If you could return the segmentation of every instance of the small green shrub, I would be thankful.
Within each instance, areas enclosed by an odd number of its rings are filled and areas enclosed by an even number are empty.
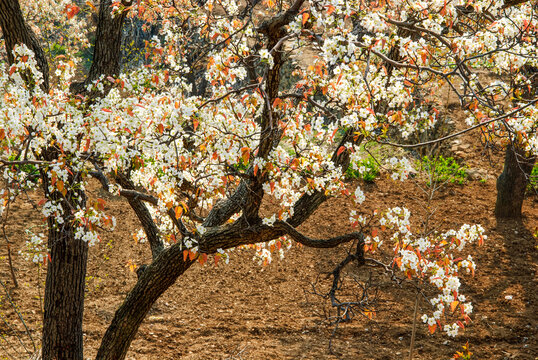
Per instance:
[[[350,165],[346,171],[346,179],[362,179],[367,182],[373,182],[380,174],[378,162],[370,156],[368,158],[362,159],[356,162],[356,166]]]
[[[57,43],[53,43],[51,47],[49,49],[51,57],[54,58],[61,55],[66,55],[66,47],[62,45]]]
[[[536,191],[534,190],[538,191],[538,164],[537,164],[533,167],[529,180],[529,182],[527,186],[527,189],[529,192]]]
[[[437,183],[441,183],[448,182],[462,185],[467,179],[466,167],[460,165],[451,157],[446,158],[442,156],[431,158],[425,155],[419,163],[419,168],[430,175],[430,179],[428,181],[428,185],[430,185],[430,181]]]
[[[453,359],[467,360],[471,360],[472,358],[473,353],[471,352],[470,351],[469,343],[467,342],[463,347],[463,351],[461,351],[455,352],[457,353],[453,355]]]
[[[25,173],[21,176],[25,178],[25,181],[30,181],[35,184],[38,180],[39,176],[39,172],[36,166],[32,164],[22,164],[20,165],[13,165],[13,167],[18,169],[21,173]],[[20,160],[14,155],[13,155],[8,158],[9,161],[15,161]]]

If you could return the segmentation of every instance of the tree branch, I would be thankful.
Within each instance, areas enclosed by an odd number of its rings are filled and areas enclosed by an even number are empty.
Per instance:
[[[283,231],[295,241],[309,247],[320,248],[332,248],[344,243],[350,242],[355,240],[364,241],[364,235],[359,232],[355,232],[327,239],[317,240],[319,239],[312,239],[304,235],[298,231],[292,226],[288,223],[284,221],[277,221],[274,225],[275,229],[280,229]]]
[[[404,148],[415,148],[429,145],[444,141],[454,137],[456,137],[476,129],[487,125],[491,123],[503,120],[517,114],[519,112],[526,108],[538,103],[538,98],[521,107],[514,110],[510,112],[489,120],[480,123],[452,134],[436,139],[416,144],[402,144],[394,143],[386,141],[378,141],[378,143],[383,144]]]
[[[123,191],[129,203],[137,216],[141,224],[148,239],[152,253],[152,258],[156,259],[158,255],[164,250],[164,244],[161,238],[160,233],[148,209],[143,200],[153,203],[156,199],[150,195],[141,193],[135,190],[135,186],[124,174],[118,173],[117,180],[119,184],[124,190],[120,191],[120,196]]]

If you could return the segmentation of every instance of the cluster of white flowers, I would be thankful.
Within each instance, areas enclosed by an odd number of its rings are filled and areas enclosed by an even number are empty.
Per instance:
[[[90,206],[85,209],[81,209],[74,214],[75,222],[78,226],[75,227],[75,239],[78,239],[88,243],[89,246],[93,246],[100,242],[100,237],[97,231],[98,228],[107,228],[112,232],[116,226],[116,219],[112,216],[106,215],[103,210],[99,210],[91,206]]]
[[[398,180],[403,181],[407,179],[409,175],[415,172],[414,168],[412,167],[411,163],[407,158],[403,158],[399,159],[395,157],[391,157],[391,158],[386,160],[386,163],[391,171],[393,172],[391,176],[393,180]]]
[[[259,51],[260,58],[262,63],[264,63],[268,64],[269,68],[272,69],[274,65],[274,61],[273,57],[266,48]]]
[[[20,157],[35,161],[36,169],[47,173],[50,194],[84,191],[84,179],[71,184],[69,170],[85,175],[92,164],[87,162],[88,154],[102,162],[105,175],[126,172],[134,184],[158,198],[158,206],[148,206],[165,244],[173,242],[176,229],[167,214],[173,209],[189,231],[203,237],[205,230],[195,216],[182,216],[194,207],[199,214],[207,214],[217,202],[236,189],[241,180],[264,175],[262,189],[280,211],[261,220],[267,225],[293,217],[293,206],[303,195],[317,192],[330,196],[348,192],[340,167],[334,164],[335,153],[350,152],[353,161],[364,152],[350,141],[342,146],[334,142],[348,132],[378,141],[392,126],[405,138],[433,128],[438,120],[435,106],[444,104],[430,93],[456,74],[455,63],[515,76],[525,65],[538,66],[536,39],[537,18],[532,3],[501,10],[503,1],[479,0],[396,0],[378,3],[375,11],[364,11],[364,1],[324,0],[307,5],[287,27],[291,38],[274,51],[302,51],[307,43],[317,56],[310,64],[295,67],[289,90],[295,96],[267,99],[265,82],[277,59],[272,48],[253,50],[252,43],[258,40],[257,26],[242,14],[238,1],[219,1],[219,11],[214,11],[215,1],[208,1],[201,7],[180,5],[163,12],[159,2],[134,3],[130,12],[150,22],[158,18],[163,30],[146,44],[147,66],[129,70],[117,78],[101,78],[88,86],[104,95],[86,108],[79,106],[68,89],[76,64],[69,56],[89,44],[86,38],[79,47],[74,40],[58,41],[59,51],[66,47],[69,55],[56,58],[53,68],[57,84],[46,93],[41,90],[42,76],[31,51],[23,45],[14,50],[16,60],[7,73],[0,73],[0,123],[1,159]],[[413,236],[407,208],[392,208],[379,217],[379,226],[391,229],[398,270],[428,282],[440,291],[432,316],[424,318],[430,326],[437,325],[445,308],[453,306],[455,293],[459,292],[458,271],[475,272],[473,257],[455,260],[451,251],[461,251],[467,243],[484,241],[482,227],[465,225],[461,229],[434,236]],[[537,107],[529,106],[519,114],[505,120],[510,129],[518,134],[527,152],[538,154]],[[114,220],[92,207],[74,209],[77,226],[76,237],[91,244],[99,240],[97,226],[114,225]],[[190,66],[193,39],[207,42],[208,52],[204,76],[208,84],[205,96],[193,95],[192,71],[201,70]],[[461,81],[465,98],[511,94],[510,85],[497,84],[482,92],[475,74]],[[256,260],[268,264],[276,251],[281,257],[291,241],[283,239],[256,245]],[[72,2],[45,0],[49,33],[66,15],[64,9]],[[72,213],[59,202],[47,199],[41,213],[61,225]],[[466,29],[474,26],[456,7],[470,7],[478,14],[493,15],[496,21],[475,31]],[[386,160],[393,179],[405,180],[414,170],[407,158]],[[413,13],[413,26],[421,27],[428,36],[402,36],[394,22],[407,21]],[[476,109],[469,109],[469,125],[495,115],[477,101]],[[280,137],[262,157],[259,146],[269,133],[262,123],[271,117],[271,133]],[[42,152],[52,143],[63,153],[57,160],[40,166]],[[246,58],[259,59],[263,65],[256,77],[247,82]],[[183,239],[187,256],[198,255],[198,242],[192,238]],[[67,21],[60,33],[77,31],[85,27],[78,19]],[[371,218],[353,209],[349,221],[365,226]],[[399,53],[401,64],[388,69],[385,58],[394,50]],[[365,239],[371,250],[384,244],[381,236],[373,234]],[[3,178],[23,182],[16,169],[4,168]],[[351,196],[358,205],[366,199],[359,186]],[[465,316],[472,311],[472,305],[456,295]],[[517,85],[528,85],[528,79],[519,73]],[[448,324],[444,330],[452,336],[458,329]],[[117,196],[122,189],[114,184],[109,190]],[[39,10],[31,1],[27,1],[31,14]],[[142,242],[146,236],[139,230],[134,237]],[[229,259],[225,250],[219,250],[217,256]],[[124,10],[117,4],[112,13]],[[442,257],[446,266],[434,260]],[[115,87],[106,93],[108,83]],[[13,196],[4,192],[3,200]],[[181,27],[188,22],[190,31]]]
[[[259,265],[269,265],[272,261],[272,254],[276,252],[281,260],[285,257],[285,251],[290,249],[292,245],[292,241],[285,237],[281,237],[281,238],[270,241],[266,243],[260,243],[249,246],[255,249],[255,254],[253,259],[258,262]]]
[[[474,273],[476,266],[470,254],[466,259],[460,258],[455,258],[454,253],[462,251],[465,245],[483,241],[486,237],[484,230],[480,225],[464,225],[458,230],[451,230],[441,234],[433,234],[429,236],[415,236],[411,230],[410,223],[410,211],[405,208],[395,207],[388,210],[379,216],[378,222],[383,232],[389,230],[391,234],[390,241],[393,245],[394,257],[394,265],[409,278],[414,278],[430,284],[439,291],[438,295],[431,298],[433,309],[430,315],[424,314],[421,319],[430,326],[430,331],[434,332],[438,325],[449,321],[449,315],[457,315],[454,310],[460,309],[462,318],[467,322],[473,309],[472,305],[460,291],[461,283],[459,275],[462,270]],[[382,246],[383,238],[376,230],[369,236],[365,237],[366,250],[373,252]],[[442,328],[449,336],[454,336],[463,323],[448,324]],[[366,218],[353,211],[351,220],[366,223]],[[449,313],[446,309],[451,309]]]
[[[34,233],[30,230],[26,228],[26,234],[30,237],[25,243],[25,247],[19,251],[19,254],[28,261],[31,261],[35,264],[43,264],[45,259],[47,258],[47,253],[46,238],[43,233]]]

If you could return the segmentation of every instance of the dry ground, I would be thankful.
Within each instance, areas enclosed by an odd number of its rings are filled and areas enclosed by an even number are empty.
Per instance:
[[[327,351],[332,328],[323,317],[328,307],[323,300],[311,294],[311,285],[320,276],[328,272],[345,255],[346,249],[322,250],[293,247],[283,260],[277,260],[265,267],[256,265],[249,250],[235,251],[229,264],[194,266],[158,301],[147,317],[130,349],[128,359],[395,359],[407,355],[410,339],[414,300],[413,292],[393,286],[385,279],[381,284],[383,308],[373,321],[357,317],[353,322],[341,325],[333,340],[334,355]],[[531,233],[538,224],[538,209],[536,196],[528,198],[525,204],[523,222],[497,222],[492,215],[495,193],[494,179],[490,178],[486,183],[470,182],[465,187],[451,185],[437,195],[433,205],[438,209],[432,221],[442,230],[465,223],[482,223],[489,237],[484,247],[474,249],[478,270],[475,278],[466,278],[463,290],[472,299],[475,310],[472,324],[462,336],[451,340],[438,334],[431,336],[421,324],[418,328],[415,359],[447,359],[468,340],[475,359],[536,359],[538,349],[537,274],[537,243]],[[123,201],[109,200],[109,209],[119,220],[118,232],[104,235],[102,244],[90,250],[84,331],[87,358],[93,356],[101,338],[116,309],[136,280],[136,276],[128,267],[129,260],[140,264],[150,259],[147,246],[135,243],[131,235],[136,224],[133,214]],[[40,295],[43,290],[43,273],[17,255],[14,260],[21,287],[9,289],[14,301],[21,310],[34,338],[39,339]],[[420,220],[420,200],[408,200],[417,197],[417,190],[409,183],[397,183],[384,178],[371,185],[363,185],[369,197],[365,206],[369,209],[408,205]],[[321,238],[348,231],[347,215],[353,204],[346,199],[331,199],[301,229],[306,233]],[[36,226],[36,211],[21,202],[16,204],[8,229],[16,252],[23,244],[25,227]],[[0,330],[7,335],[0,350],[17,358],[27,358],[5,324],[0,323]],[[14,328],[23,330],[4,299],[2,308]],[[6,260],[1,260],[0,267],[0,280],[10,284]],[[19,331],[20,337],[28,344],[28,335]],[[0,250],[5,256],[5,243]],[[11,346],[19,352],[16,356]]]

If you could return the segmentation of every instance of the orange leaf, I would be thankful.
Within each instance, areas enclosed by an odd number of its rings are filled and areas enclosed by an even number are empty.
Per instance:
[[[58,190],[62,193],[64,192],[64,182],[60,180],[61,181],[57,181],[56,186]]]
[[[0,140],[3,140],[5,137],[5,131],[4,129],[0,129]]]
[[[346,147],[345,146],[341,146],[338,150],[337,152],[337,156],[339,156],[342,152],[346,150]]]
[[[97,12],[97,8],[95,7],[91,1],[86,1],[86,5],[88,5],[93,11]]]
[[[436,331],[437,325],[435,324],[433,325],[429,325],[428,327],[430,334],[432,334]]]
[[[302,25],[304,26],[308,20],[310,16],[311,15],[307,12],[304,12],[302,15]]]
[[[90,138],[87,138],[85,146],[83,151],[86,152],[87,152],[90,146]]]
[[[331,15],[334,12],[335,8],[333,5],[328,5],[327,14],[327,15]]]
[[[242,159],[244,164],[247,164],[249,162],[250,152],[250,148],[246,147],[242,147],[244,148],[241,148],[242,154]]]
[[[427,54],[424,50],[421,55],[423,63],[426,63],[427,58]]]
[[[68,18],[69,19],[73,18],[73,17],[79,13],[80,9],[77,5],[73,4],[68,4],[70,5],[67,5],[65,10]]]
[[[365,315],[371,320],[375,317],[375,313],[374,311],[366,310],[364,311],[364,315]]]
[[[451,312],[454,312],[459,303],[459,301],[453,301],[450,306]]]
[[[191,261],[195,259],[197,255],[196,253],[189,250],[189,258]]]
[[[202,253],[198,258],[200,264],[203,265],[207,262],[207,257],[208,257],[206,253]]]
[[[104,199],[100,198],[98,198],[97,201],[97,206],[99,210],[104,211],[105,209],[105,207],[106,203]]]
[[[184,263],[186,261],[189,254],[189,250],[184,250],[183,253],[183,259]]]
[[[175,209],[175,215],[176,219],[178,219],[182,216],[183,212],[183,208],[181,206],[177,206]]]
[[[336,128],[333,132],[330,138],[331,140],[332,142],[332,140],[338,131],[338,128]]]
[[[372,237],[374,238],[378,236],[378,231],[377,229],[373,229],[372,232]]]

